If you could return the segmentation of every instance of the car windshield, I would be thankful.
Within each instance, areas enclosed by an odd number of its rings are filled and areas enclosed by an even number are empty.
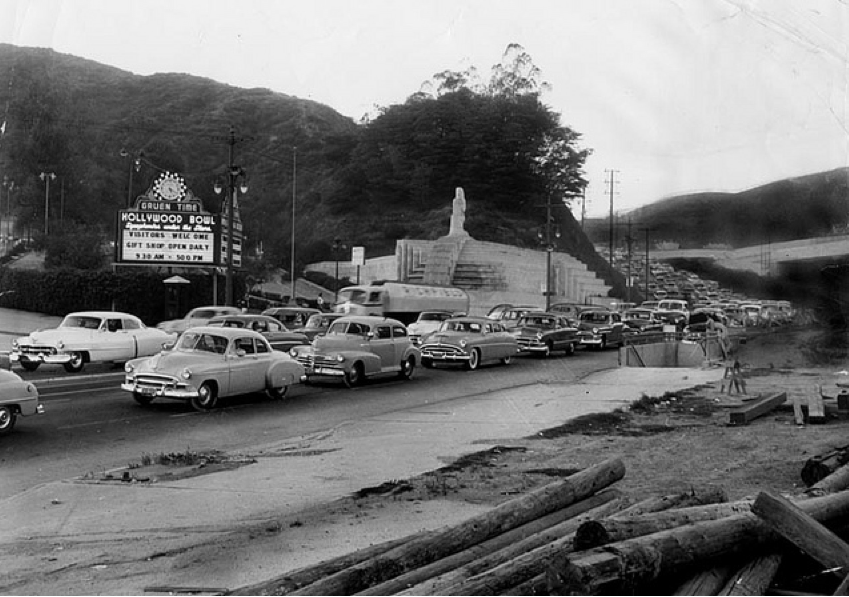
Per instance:
[[[208,319],[213,317],[218,314],[213,310],[207,309],[198,309],[190,312],[187,316],[187,318],[199,318]]]
[[[341,335],[349,334],[366,336],[370,330],[368,325],[355,322],[336,321],[329,328],[327,334],[332,335],[336,334]]]
[[[651,319],[651,314],[647,312],[635,311],[630,311],[626,313],[626,318],[631,319],[647,320]]]
[[[609,314],[601,312],[588,312],[581,314],[581,321],[595,323],[600,323],[607,322],[609,318]]]
[[[215,327],[220,327],[241,328],[245,327],[245,322],[241,320],[220,320],[218,321],[211,321],[208,325]]]
[[[98,317],[70,315],[65,317],[60,326],[64,328],[78,328],[91,329],[95,330],[99,328],[102,320]]]
[[[305,327],[310,328],[320,328],[328,326],[331,320],[332,319],[325,316],[319,315],[313,315],[308,320]]]
[[[365,304],[367,295],[366,291],[359,289],[352,289],[344,290],[345,289],[339,291],[339,298],[338,302],[349,302],[357,304]]]
[[[555,320],[549,317],[527,316],[522,318],[519,322],[519,326],[529,326],[547,328],[555,328]]]
[[[421,313],[418,319],[420,321],[442,321],[449,317],[449,315],[444,313],[431,313],[425,312]]]
[[[227,348],[228,342],[227,338],[222,336],[206,333],[192,332],[184,332],[174,350],[188,352],[197,351],[224,354]]]
[[[462,321],[455,321],[447,320],[439,327],[440,331],[462,332],[473,333],[480,333],[482,329],[480,322]]]

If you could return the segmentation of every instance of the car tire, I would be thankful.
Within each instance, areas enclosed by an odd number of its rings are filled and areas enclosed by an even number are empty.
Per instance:
[[[16,412],[9,406],[0,406],[0,435],[2,435],[11,432],[15,425],[17,417]]]
[[[570,356],[574,355],[576,349],[575,345],[576,344],[571,342],[566,345],[565,350],[565,355]]]
[[[136,402],[140,405],[144,406],[148,406],[152,402],[154,398],[153,396],[145,395],[137,392],[133,392],[133,397]]]
[[[479,368],[480,362],[480,353],[479,349],[474,349],[470,352],[469,359],[467,362],[467,370],[475,370]]]
[[[502,358],[501,361],[504,365],[510,365],[512,361],[512,355],[509,355]]]
[[[285,385],[281,387],[271,387],[266,390],[267,395],[273,400],[282,400],[288,395],[289,385]]]
[[[607,340],[606,336],[602,336],[600,344],[598,346],[601,351],[605,350],[607,347]]]
[[[85,361],[83,353],[77,352],[72,352],[71,355],[71,360],[68,362],[63,364],[65,370],[70,373],[76,373],[82,371]]]
[[[37,370],[40,365],[40,362],[27,360],[21,360],[20,363],[21,367],[26,371],[32,372]]]
[[[353,364],[350,370],[346,372],[343,378],[345,385],[349,388],[353,388],[361,383],[363,376],[363,367],[361,363],[358,362]]]
[[[549,358],[554,350],[552,345],[551,342],[547,342],[546,341],[544,350],[542,354],[543,358]]]
[[[401,363],[401,368],[399,372],[399,377],[404,380],[409,380],[413,377],[415,369],[415,361],[414,357],[410,356]]]
[[[421,363],[424,368],[430,369],[434,367],[433,359],[429,358],[423,357],[422,356]]]
[[[199,387],[197,396],[193,396],[190,400],[191,406],[196,410],[202,412],[210,410],[215,407],[217,400],[217,390],[214,385],[208,382],[205,382]]]

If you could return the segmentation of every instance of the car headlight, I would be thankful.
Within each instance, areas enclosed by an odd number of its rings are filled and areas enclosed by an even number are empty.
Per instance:
[[[189,368],[185,368],[181,373],[181,377],[186,380],[190,379],[192,377],[192,373]]]
[[[594,334],[598,334],[599,330],[597,327],[595,327],[592,329],[592,333]]]
[[[338,354],[336,357],[337,362],[341,363],[345,361],[345,357],[342,354]]]
[[[291,348],[289,352],[289,355],[294,358],[297,358],[299,353],[298,354],[298,350],[295,348]]]
[[[459,343],[459,344],[461,348],[465,348],[467,346],[467,342],[465,339],[461,339]]]
[[[542,340],[543,338],[543,334],[540,332],[539,331],[536,335],[536,339],[538,340]]]
[[[12,348],[16,350],[19,348],[19,344],[17,340],[13,340],[12,343]]]
[[[126,362],[124,368],[126,373],[130,374],[134,372],[135,368],[135,366],[131,363],[130,362]]]

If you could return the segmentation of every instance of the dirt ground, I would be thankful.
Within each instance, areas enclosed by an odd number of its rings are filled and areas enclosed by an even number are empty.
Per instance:
[[[760,489],[791,494],[805,489],[800,473],[807,458],[848,443],[849,421],[833,417],[822,424],[796,425],[790,400],[816,392],[836,397],[838,382],[849,379],[843,336],[810,329],[749,334],[736,355],[744,368],[747,394],[730,393],[717,383],[659,396],[645,396],[625,410],[583,417],[528,437],[495,439],[496,448],[483,450],[426,475],[362,489],[357,495],[258,526],[236,529],[226,536],[167,553],[148,554],[105,569],[96,581],[87,567],[15,585],[26,594],[157,594],[155,588],[168,586],[234,589],[276,577],[286,572],[386,540],[461,521],[506,500],[611,457],[622,458],[627,475],[614,485],[633,501],[713,486],[724,488],[729,500],[755,495]],[[789,403],[743,426],[728,426],[728,410],[773,392],[787,392]],[[197,463],[184,463],[170,474],[191,474]],[[170,464],[158,464],[158,475]]]

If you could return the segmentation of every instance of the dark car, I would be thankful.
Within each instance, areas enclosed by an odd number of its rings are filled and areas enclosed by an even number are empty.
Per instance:
[[[578,329],[565,316],[554,313],[538,313],[534,312],[526,314],[519,319],[516,327],[512,333],[516,337],[520,352],[532,353],[547,357],[554,351],[561,350],[568,355],[573,354],[578,343]]]
[[[663,332],[664,322],[653,309],[643,308],[638,308],[640,307],[627,310],[623,314],[623,321],[627,329],[631,333],[638,333]]]
[[[309,344],[310,340],[308,336],[301,332],[290,331],[280,322],[269,316],[249,314],[216,316],[209,321],[209,327],[243,328],[258,331],[269,343],[273,350],[288,352],[294,346]]]
[[[591,309],[579,313],[579,338],[582,345],[591,346],[600,349],[623,344],[625,326],[622,321],[620,313],[604,309]]]

